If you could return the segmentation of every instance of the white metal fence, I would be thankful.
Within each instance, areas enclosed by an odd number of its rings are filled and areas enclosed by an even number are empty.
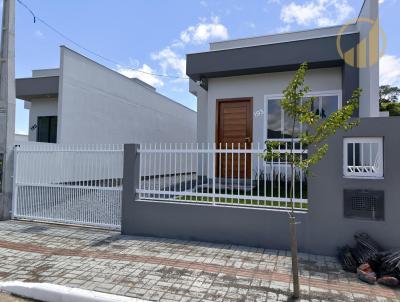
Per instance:
[[[289,140],[285,140],[278,151],[285,155],[281,159],[271,162],[264,161],[261,155],[265,152],[262,144],[241,145],[191,144],[142,144],[139,149],[140,157],[140,176],[141,180],[138,191],[141,200],[163,200],[179,202],[189,202],[252,207],[265,207],[285,210],[291,208],[290,197],[291,182],[293,178],[293,207],[298,210],[307,210],[307,191],[306,178],[302,171],[297,168],[292,178],[290,166],[287,161],[290,144]],[[295,152],[307,157],[307,151],[298,146]]]
[[[14,190],[12,214],[14,218],[18,218],[97,226],[111,228],[120,228],[123,163],[123,145],[71,145],[49,144],[24,144],[15,148]]]

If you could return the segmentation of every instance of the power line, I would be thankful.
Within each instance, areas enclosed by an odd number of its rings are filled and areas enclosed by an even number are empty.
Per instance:
[[[52,31],[71,43],[89,53],[103,60],[113,64],[119,66],[138,72],[145,74],[161,77],[171,78],[178,79],[189,79],[186,77],[178,76],[176,75],[160,74],[149,72],[144,71],[139,69],[126,66],[112,59],[106,57],[90,49],[75,41],[48,23],[37,15],[35,13],[32,9],[21,0],[16,1],[27,10],[31,14],[33,18],[33,22],[39,21],[40,22]]]

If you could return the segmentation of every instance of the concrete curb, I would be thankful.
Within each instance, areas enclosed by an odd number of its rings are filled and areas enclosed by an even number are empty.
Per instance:
[[[0,282],[0,291],[7,292],[19,296],[45,302],[122,302],[146,302],[145,300],[115,295],[92,291],[76,288],[72,288],[64,286],[47,283],[33,283],[17,281],[10,281],[8,282]]]

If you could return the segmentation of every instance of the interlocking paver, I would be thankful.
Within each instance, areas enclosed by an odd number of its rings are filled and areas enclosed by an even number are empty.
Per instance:
[[[48,282],[75,287],[135,297],[153,301],[288,301],[290,297],[291,281],[291,260],[289,251],[268,250],[220,244],[129,236],[122,236],[117,232],[94,229],[16,221],[0,222],[0,280],[17,280],[33,282]],[[360,283],[353,274],[345,273],[335,258],[299,253],[300,262],[302,301],[386,301],[398,301],[400,296],[395,290]]]

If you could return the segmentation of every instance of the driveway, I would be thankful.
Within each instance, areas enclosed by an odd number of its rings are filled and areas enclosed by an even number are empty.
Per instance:
[[[209,243],[127,236],[122,236],[117,232],[86,228],[17,221],[0,221],[0,280],[6,281],[17,280],[32,282],[47,282],[74,287],[140,298],[145,300],[160,301],[289,301],[290,291],[290,257],[287,251],[270,250]],[[301,287],[303,301],[400,301],[400,295],[398,291],[376,285],[372,286],[359,282],[353,274],[345,273],[335,258],[305,254],[301,254]]]

